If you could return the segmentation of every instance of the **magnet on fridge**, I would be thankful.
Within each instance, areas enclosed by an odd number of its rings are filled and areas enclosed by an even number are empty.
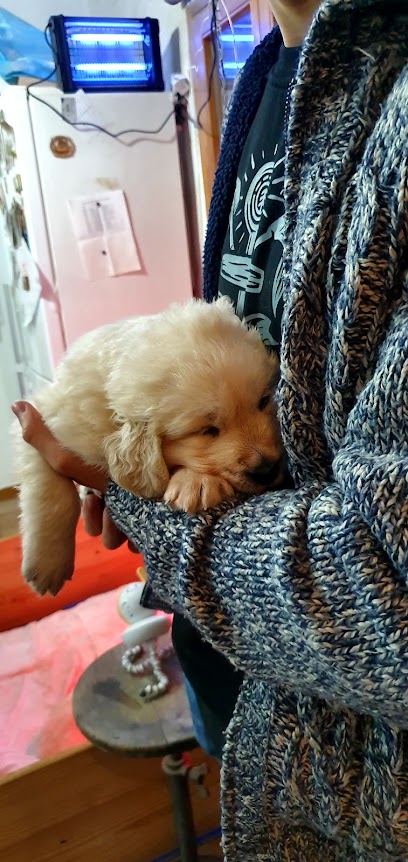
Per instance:
[[[50,143],[50,149],[53,154],[56,158],[69,158],[73,156],[76,151],[76,147],[74,142],[71,138],[66,136],[59,135],[51,138]]]

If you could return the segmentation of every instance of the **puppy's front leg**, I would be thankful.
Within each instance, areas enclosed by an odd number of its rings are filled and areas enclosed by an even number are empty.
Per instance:
[[[164,496],[164,501],[174,508],[183,510],[191,514],[217,506],[221,501],[234,495],[234,489],[226,480],[219,476],[198,473],[188,468],[180,468],[171,477]]]

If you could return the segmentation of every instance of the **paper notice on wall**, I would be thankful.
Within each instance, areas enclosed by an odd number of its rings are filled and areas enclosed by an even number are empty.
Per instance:
[[[123,191],[115,190],[89,196],[78,196],[68,200],[72,223],[85,276],[89,281],[140,271],[141,265],[136,246]]]

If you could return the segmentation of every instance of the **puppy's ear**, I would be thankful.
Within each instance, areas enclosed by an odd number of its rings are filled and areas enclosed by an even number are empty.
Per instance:
[[[106,458],[111,478],[120,486],[134,494],[150,498],[159,498],[163,495],[169,480],[169,473],[163,458],[160,438],[154,432],[149,422],[131,424],[125,421],[111,434],[106,437],[104,442]]]

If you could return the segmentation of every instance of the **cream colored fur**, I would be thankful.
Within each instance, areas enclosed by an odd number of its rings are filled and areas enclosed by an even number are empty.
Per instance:
[[[268,356],[258,334],[240,322],[226,299],[210,304],[193,300],[182,306],[173,306],[157,316],[130,319],[108,325],[84,335],[70,348],[57,370],[54,382],[36,395],[34,402],[60,443],[90,464],[100,466],[116,483],[135,494],[151,498],[164,498],[170,505],[191,512],[214,506],[237,490],[259,493],[263,489],[251,474],[263,461],[278,463],[283,451],[272,394],[277,377],[277,360]],[[80,511],[79,495],[72,482],[55,473],[35,450],[22,440],[19,425],[15,432],[20,497],[24,576],[38,593],[57,592],[73,572],[75,530]],[[279,480],[279,469],[270,484]]]

